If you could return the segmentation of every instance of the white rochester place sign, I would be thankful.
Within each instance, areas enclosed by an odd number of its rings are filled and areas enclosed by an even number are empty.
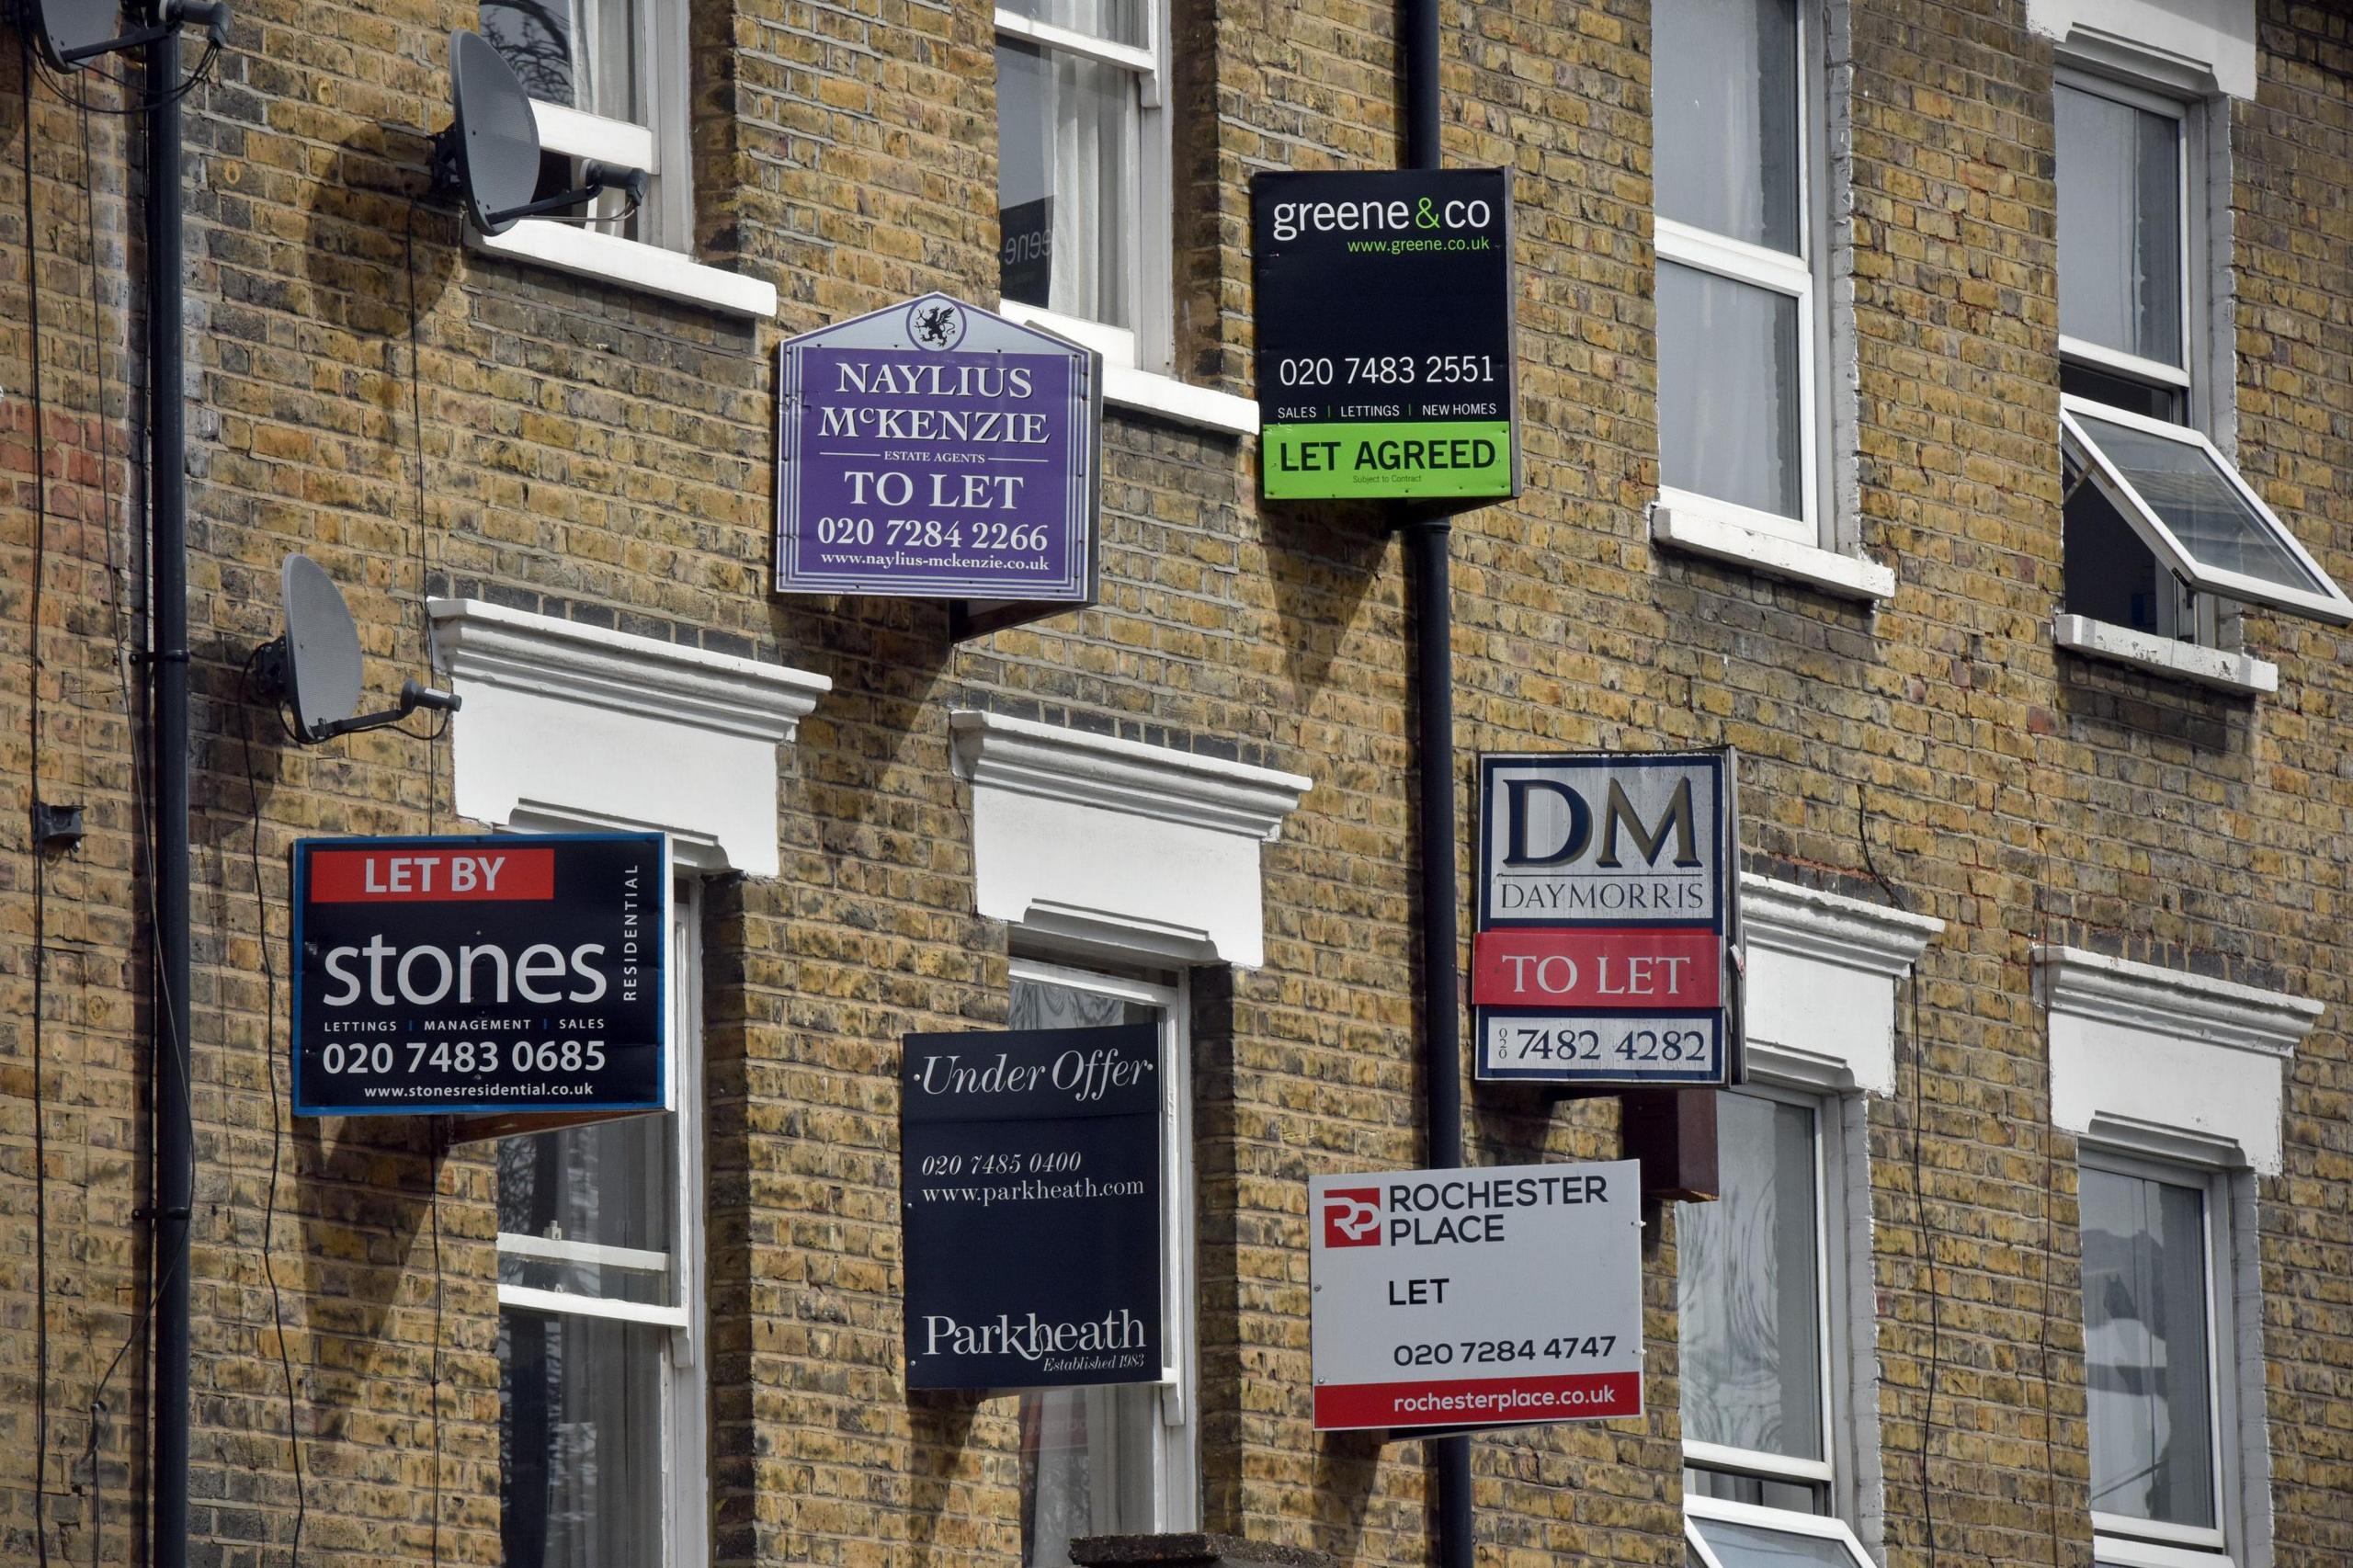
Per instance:
[[[1318,1176],[1311,1179],[1313,1420],[1317,1430],[1516,1425],[1640,1415],[1643,1412],[1639,1165],[1619,1162]]]

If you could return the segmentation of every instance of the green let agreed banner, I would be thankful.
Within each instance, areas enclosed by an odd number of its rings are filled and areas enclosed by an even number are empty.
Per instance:
[[[1511,423],[1498,420],[1301,424],[1263,427],[1263,492],[1271,498],[1489,497],[1511,494],[1512,468]]]
[[[1522,470],[1517,437],[1509,170],[1263,173],[1253,179],[1257,378],[1263,494],[1273,500],[1390,500],[1416,503],[1418,510],[1453,511],[1518,494]]]

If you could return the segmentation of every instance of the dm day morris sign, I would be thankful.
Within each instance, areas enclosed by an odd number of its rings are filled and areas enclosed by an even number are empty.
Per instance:
[[[1733,754],[1484,756],[1481,757],[1478,928],[1473,946],[1472,996],[1477,1017],[1477,1077],[1587,1085],[1720,1085],[1737,1081],[1738,1018],[1736,817]]]
[[[963,631],[985,630],[1094,599],[1099,481],[1100,359],[1093,351],[941,294],[931,294],[788,341],[780,347],[777,591],[938,597],[962,602]]]
[[[1519,494],[1521,462],[1517,438],[1509,170],[1260,173],[1252,182],[1262,488],[1267,498],[1485,502]]]

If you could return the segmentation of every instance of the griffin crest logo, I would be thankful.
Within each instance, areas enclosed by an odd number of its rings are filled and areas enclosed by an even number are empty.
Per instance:
[[[935,301],[918,301],[910,311],[908,319],[910,333],[916,346],[927,349],[943,351],[954,348],[964,335],[965,324],[962,312],[954,303]]]

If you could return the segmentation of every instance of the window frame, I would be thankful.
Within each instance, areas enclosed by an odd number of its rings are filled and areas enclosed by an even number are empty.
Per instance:
[[[1835,362],[1836,348],[1828,272],[1834,230],[1824,195],[1827,176],[1837,165],[1830,152],[1826,0],[1798,0],[1795,6],[1798,131],[1796,171],[1800,252],[1793,256],[1663,216],[1654,197],[1654,265],[1672,263],[1796,301],[1798,312],[1797,422],[1800,470],[1800,515],[1793,517],[1675,486],[1661,479],[1658,506],[1672,513],[1702,517],[1802,546],[1831,551],[1841,549],[1829,483],[1835,470],[1833,401],[1821,384],[1823,367]]]
[[[2059,340],[2062,359],[2146,384],[2163,386],[2184,394],[2187,426],[2205,430],[2215,422],[2215,367],[2209,365],[2208,298],[2212,291],[2209,275],[2215,261],[2209,249],[2202,196],[2209,178],[2206,103],[2063,62],[2055,73],[2053,86],[2054,160],[2057,93],[2074,90],[2169,119],[2176,122],[2177,205],[2179,226],[2175,241],[2178,269],[2176,290],[2183,362],[2177,367],[2061,333]]]
[[[694,223],[688,112],[691,99],[684,6],[665,3],[639,5],[629,54],[633,91],[642,106],[642,121],[607,116],[534,97],[529,99],[542,153],[643,170],[648,177],[647,194],[636,215],[641,238],[622,233],[614,217],[598,216],[579,223],[545,217],[519,221],[551,229],[579,228],[657,249],[688,255],[693,249]]]
[[[1856,1096],[1768,1066],[1726,1094],[1806,1108],[1813,1118],[1815,1269],[1813,1286],[1821,1331],[1816,1338],[1823,1458],[1815,1461],[1683,1438],[1680,1458],[1685,1471],[1700,1470],[1820,1489],[1822,1512],[1813,1513],[1710,1496],[1684,1484],[1685,1540],[1706,1568],[1722,1568],[1691,1521],[1714,1518],[1843,1543],[1858,1568],[1876,1568],[1858,1526],[1878,1516],[1876,1498],[1865,1494],[1863,1412],[1855,1403],[1856,1318],[1851,1282],[1868,1260],[1855,1256],[1849,1220],[1859,1187],[1867,1204],[1868,1171],[1853,1163],[1869,1155]]]
[[[1840,1267],[1834,1271],[1833,1245],[1844,1221],[1833,1223],[1833,1205],[1844,1210],[1830,1179],[1836,1165],[1830,1142],[1838,1136],[1836,1096],[1768,1082],[1752,1081],[1726,1094],[1803,1108],[1813,1116],[1813,1223],[1815,1257],[1813,1293],[1824,1331],[1817,1337],[1816,1380],[1824,1459],[1814,1460],[1683,1438],[1683,1466],[1822,1488],[1830,1514],[1842,1513],[1841,1470],[1836,1460],[1841,1427],[1838,1369],[1842,1360],[1843,1318],[1832,1311]],[[1764,1511],[1776,1516],[1794,1511],[1766,1507]]]
[[[673,1048],[667,1052],[673,1136],[672,1246],[666,1263],[675,1275],[676,1303],[665,1307],[497,1282],[497,1308],[551,1317],[573,1316],[662,1327],[662,1517],[663,1568],[699,1568],[709,1555],[707,1297],[702,1108],[700,879],[674,876],[671,927]],[[548,1240],[494,1231],[494,1253],[552,1261],[636,1263],[652,1255],[635,1249]]]
[[[2204,1352],[2208,1383],[2208,1437],[2213,1527],[2185,1526],[2090,1509],[2095,1563],[2105,1568],[2231,1568],[2240,1555],[2238,1452],[2225,1436],[2237,1428],[2239,1406],[2235,1358],[2225,1358],[2224,1347],[2235,1345],[2236,1326],[2233,1290],[2223,1288],[2222,1271],[2235,1257],[2229,1226],[2232,1197],[2229,1171],[2158,1160],[2123,1148],[2087,1140],[2078,1146],[2078,1167],[2197,1190],[2200,1197],[2203,1254]],[[2085,1418],[2087,1446],[2092,1415],[2087,1402]]]
[[[2153,418],[2072,394],[2062,394],[2063,446],[2078,456],[2086,474],[2156,558],[2158,564],[2194,593],[2290,611],[2329,624],[2353,624],[2353,603],[2201,429]],[[2298,564],[2334,592],[2328,596],[2294,588],[2200,562],[2079,421],[2079,414],[2188,447],[2199,452]]]
[[[1699,1524],[1710,1519],[1744,1524],[1775,1532],[1840,1542],[1851,1555],[1856,1568],[1877,1568],[1852,1529],[1838,1514],[1807,1515],[1791,1511],[1687,1494],[1684,1506],[1686,1542],[1705,1568],[1726,1568],[1711,1543],[1705,1540]]]
[[[2063,334],[2058,338],[2062,371],[2077,367],[2179,397],[2183,417],[2172,422],[2062,390],[2062,446],[2134,534],[2154,561],[2163,584],[2151,634],[2086,616],[2082,620],[2129,638],[2149,635],[2205,649],[2226,650],[2236,642],[2236,605],[2265,607],[2334,625],[2353,624],[2353,601],[2245,478],[2233,459],[2235,363],[2216,308],[2227,301],[2230,257],[2217,250],[2226,226],[2211,210],[2218,190],[2228,199],[2226,153],[2227,118],[2211,101],[2148,80],[2062,58],[2053,84],[2054,133],[2059,93],[2073,91],[2170,119],[2176,127],[2178,278],[2175,279],[2182,362],[2174,366]],[[2295,562],[2331,592],[2318,595],[2200,563],[2078,422],[2079,413],[2196,449]],[[2081,615],[2068,608],[2063,590],[2062,615]]]
[[[1145,46],[1128,45],[995,8],[993,15],[993,49],[1010,40],[1051,56],[1060,51],[1126,73],[1134,87],[1137,137],[1137,223],[1124,259],[1130,298],[1134,301],[1135,324],[1125,327],[1001,297],[997,312],[1009,319],[1063,335],[1102,353],[1107,367],[1170,376],[1174,370],[1173,157],[1166,104],[1170,46],[1168,6],[1162,0],[1137,0],[1143,9]]]
[[[1101,967],[1092,960],[1020,948],[1009,956],[1008,983],[1027,980],[1157,1006],[1162,1010],[1162,1290],[1164,1365],[1154,1388],[1156,1414],[1147,1444],[1151,1467],[1152,1519],[1120,1522],[1119,1533],[1170,1532],[1198,1528],[1199,1503],[1195,1290],[1196,1250],[1189,983],[1182,969],[1165,973]]]

